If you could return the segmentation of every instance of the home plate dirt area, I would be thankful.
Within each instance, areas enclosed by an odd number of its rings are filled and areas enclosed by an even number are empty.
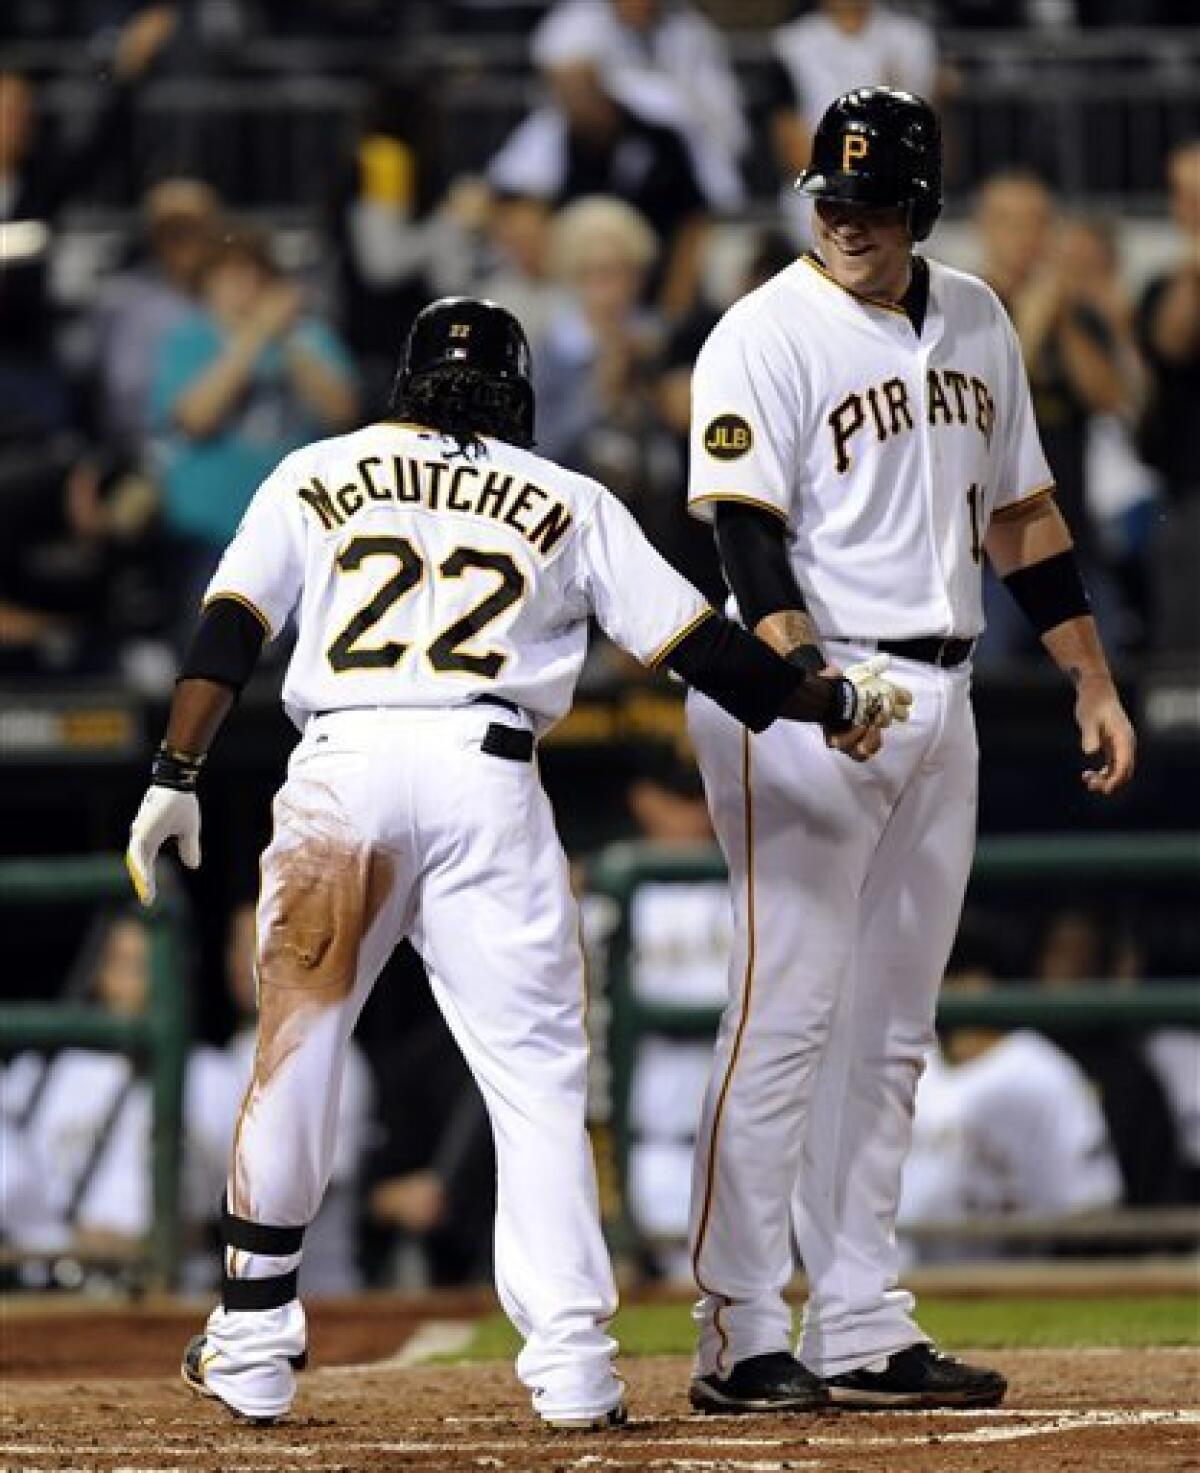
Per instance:
[[[1195,1349],[1021,1350],[987,1354],[1011,1379],[1008,1405],[993,1412],[870,1414],[737,1418],[694,1415],[686,1403],[688,1361],[681,1357],[627,1357],[631,1421],[622,1431],[588,1435],[547,1432],[535,1421],[509,1364],[408,1365],[403,1348],[420,1326],[419,1314],[336,1316],[313,1328],[322,1365],[304,1374],[294,1412],[275,1427],[257,1428],[236,1422],[214,1403],[196,1398],[177,1378],[177,1358],[195,1313],[134,1311],[126,1317],[115,1309],[102,1315],[5,1316],[0,1399],[0,1469],[5,1473],[100,1469],[105,1473],[349,1473],[353,1470],[552,1470],[556,1473],[601,1473],[607,1469],[750,1473],[819,1469],[826,1473],[1059,1473],[1059,1469],[1091,1473],[1200,1473],[1200,1367]]]

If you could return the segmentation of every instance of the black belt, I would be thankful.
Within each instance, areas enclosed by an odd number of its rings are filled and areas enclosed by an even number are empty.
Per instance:
[[[532,761],[535,748],[535,739],[532,731],[492,722],[487,728],[480,748],[484,753],[514,761],[528,763]],[[483,694],[471,698],[470,704],[489,704],[497,706],[514,715],[521,716],[521,708],[509,699],[497,695]],[[323,711],[314,713],[314,718],[336,713]]]
[[[492,694],[480,694],[471,698],[470,704],[490,704],[498,706],[515,715],[521,715],[521,708],[514,702],[501,696]]]
[[[878,652],[890,654],[943,668],[954,668],[971,658],[976,642],[974,638],[943,637],[930,636],[907,639],[881,639],[863,641],[875,645]],[[854,637],[847,637],[854,643]]]
[[[535,741],[532,731],[492,722],[487,728],[481,744],[481,752],[513,761],[528,763],[533,759]],[[472,698],[471,704],[489,704],[497,706],[515,715],[521,715],[520,707],[506,698],[490,694],[481,694]]]

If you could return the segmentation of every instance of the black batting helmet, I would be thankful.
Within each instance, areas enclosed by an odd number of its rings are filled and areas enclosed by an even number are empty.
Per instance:
[[[914,94],[886,87],[861,87],[842,95],[829,106],[815,132],[811,163],[796,182],[796,189],[813,198],[907,208],[910,232],[915,242],[927,238],[942,208],[941,152],[940,129],[931,105]]]
[[[423,309],[415,319],[406,340],[391,399],[391,412],[455,434],[489,433],[522,446],[533,445],[534,413],[530,347],[520,323],[508,310],[488,300],[463,296],[442,298]]]

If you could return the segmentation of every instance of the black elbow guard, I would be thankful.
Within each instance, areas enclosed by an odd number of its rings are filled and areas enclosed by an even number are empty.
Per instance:
[[[182,665],[179,679],[201,678],[228,686],[236,692],[240,691],[254,670],[267,633],[260,621],[246,606],[234,599],[217,596],[207,605]]]
[[[836,716],[836,682],[815,679],[779,656],[765,643],[716,613],[697,627],[672,650],[664,662],[687,683],[704,693],[751,730],[761,732],[779,716],[785,705],[803,706],[806,719],[824,721]]]
[[[1036,632],[1042,635],[1068,621],[1091,613],[1090,603],[1073,549],[1068,549],[1040,561],[1014,570],[1003,579],[1005,586]]]

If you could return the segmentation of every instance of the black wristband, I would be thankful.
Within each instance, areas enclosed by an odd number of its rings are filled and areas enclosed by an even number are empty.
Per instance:
[[[788,662],[812,674],[819,674],[825,667],[827,662],[823,652],[816,644],[806,644],[793,647],[783,656]]]
[[[1048,558],[1014,570],[1003,579],[1005,586],[1036,632],[1041,635],[1072,619],[1091,614],[1090,603],[1073,549],[1067,549]]]
[[[828,732],[836,734],[851,730],[855,724],[853,717],[858,705],[858,692],[852,682],[844,677],[836,677],[829,682],[835,687],[834,706],[834,713],[822,723]]]
[[[151,781],[153,785],[161,786],[184,792],[195,792],[200,770],[205,760],[205,755],[191,755],[170,747],[164,742],[159,748],[153,760],[151,770]]]

